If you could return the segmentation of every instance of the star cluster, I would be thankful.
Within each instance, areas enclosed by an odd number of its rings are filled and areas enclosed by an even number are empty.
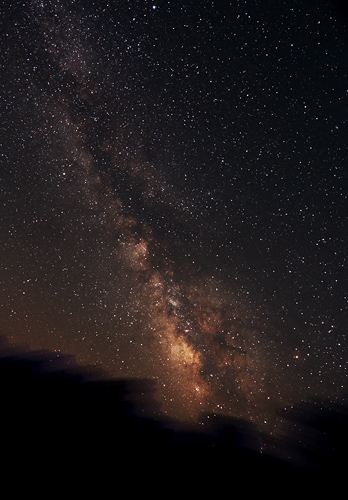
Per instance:
[[[2,129],[1,168],[1,331],[16,343],[24,342],[32,349],[48,349],[74,354],[81,364],[99,365],[114,377],[144,377],[156,380],[157,396],[164,413],[184,420],[197,419],[204,413],[220,413],[247,418],[261,424],[274,423],[274,410],[308,397],[337,397],[344,392],[347,366],[346,322],[348,297],[346,267],[347,251],[347,120],[343,105],[347,101],[346,26],[333,2],[294,2],[290,5],[267,2],[185,2],[133,0],[89,2],[36,1],[4,2],[1,52],[3,71],[1,98]]]

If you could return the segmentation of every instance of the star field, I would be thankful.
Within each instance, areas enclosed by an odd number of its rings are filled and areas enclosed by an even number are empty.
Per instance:
[[[210,412],[240,417],[273,428],[276,409],[313,397],[336,399],[345,393],[348,361],[346,331],[348,304],[347,271],[347,99],[347,22],[336,2],[239,2],[105,1],[34,1],[4,2],[1,45],[2,75],[1,102],[2,129],[1,160],[1,332],[15,344],[73,354],[81,365],[98,365],[115,377],[153,378],[162,412],[174,418],[193,421]]]

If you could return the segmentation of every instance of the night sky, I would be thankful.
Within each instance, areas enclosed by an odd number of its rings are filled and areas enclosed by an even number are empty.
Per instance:
[[[334,401],[347,391],[348,346],[346,337],[348,304],[347,253],[348,227],[347,157],[348,33],[346,12],[338,2],[301,0],[179,1],[152,0],[38,1],[2,2],[0,55],[1,61],[0,279],[1,333],[15,345],[25,345],[27,349],[72,354],[80,366],[100,366],[111,378],[153,378],[162,414],[183,420],[199,421],[201,414],[221,414],[246,419],[269,430],[275,424],[277,410],[315,397]]]

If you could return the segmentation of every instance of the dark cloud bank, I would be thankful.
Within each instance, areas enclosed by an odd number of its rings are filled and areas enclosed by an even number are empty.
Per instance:
[[[138,493],[154,491],[172,493],[176,491],[188,493],[223,492],[232,485],[240,487],[243,483],[250,493],[266,487],[279,492],[284,489],[294,492],[308,487],[314,492],[318,487],[343,485],[346,462],[348,412],[345,398],[335,404],[316,401],[304,403],[300,406],[278,410],[283,419],[283,433],[277,437],[266,436],[250,423],[229,417],[203,415],[200,424],[188,424],[164,417],[153,397],[153,382],[144,379],[112,380],[96,370],[78,367],[73,358],[46,351],[28,353],[11,347],[2,339],[0,366],[3,442],[2,453],[5,458],[3,476],[19,482],[18,488],[34,483],[37,489],[50,493],[62,487],[75,492],[96,488],[99,492],[113,484],[116,489],[125,488]]]

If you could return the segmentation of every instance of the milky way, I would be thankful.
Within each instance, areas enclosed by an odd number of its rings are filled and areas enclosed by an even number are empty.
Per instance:
[[[345,91],[338,50],[334,60],[319,67],[320,56],[332,53],[331,39],[324,45],[331,25],[342,47],[338,22],[325,7],[289,9],[279,7],[279,21],[246,2],[236,9],[212,1],[200,6],[176,6],[171,2],[101,2],[89,4],[57,1],[12,3],[7,7],[3,46],[4,72],[3,109],[5,113],[2,238],[4,245],[2,277],[3,332],[16,343],[74,354],[81,365],[99,365],[111,376],[154,379],[157,398],[164,414],[186,420],[198,420],[202,414],[221,413],[246,418],[261,424],[273,421],[274,410],[290,402],[313,395],[335,396],[343,391],[346,366],[344,319],[348,301],[343,288],[338,286],[344,267],[343,166],[340,103]],[[311,68],[299,78],[295,66],[313,60]],[[294,48],[296,29],[301,31],[300,41]],[[327,136],[321,152],[320,134]],[[283,30],[274,35],[275,25]]]

